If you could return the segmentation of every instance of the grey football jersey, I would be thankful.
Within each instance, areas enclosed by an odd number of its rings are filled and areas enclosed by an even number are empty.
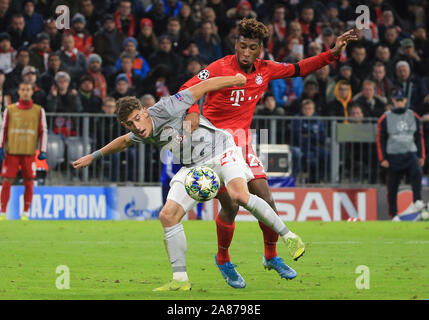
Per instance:
[[[188,90],[184,90],[172,96],[164,97],[153,106],[148,109],[148,113],[152,119],[153,127],[152,135],[147,138],[143,138],[131,132],[129,137],[132,141],[140,143],[153,144],[162,149],[167,149],[171,150],[177,159],[180,159],[180,163],[185,166],[192,166],[205,164],[209,160],[214,157],[221,154],[227,149],[235,146],[234,140],[231,134],[224,130],[217,128],[201,115],[199,127],[190,135],[190,123],[184,124],[183,122],[187,114],[187,110],[194,102],[192,95]]]

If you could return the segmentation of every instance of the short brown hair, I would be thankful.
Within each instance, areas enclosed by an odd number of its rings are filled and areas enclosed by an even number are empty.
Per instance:
[[[117,117],[120,122],[126,122],[130,114],[136,109],[141,110],[143,107],[139,99],[138,99],[134,96],[126,96],[116,101],[116,113]]]
[[[253,18],[244,18],[239,22],[238,29],[239,35],[244,37],[245,38],[254,39],[258,39],[261,43],[265,42],[263,41],[268,38],[269,34],[268,28],[261,22],[260,22]]]

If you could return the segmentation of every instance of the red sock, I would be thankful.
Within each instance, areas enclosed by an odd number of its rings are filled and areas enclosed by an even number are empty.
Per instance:
[[[259,222],[259,225],[263,233],[264,241],[265,259],[269,260],[277,256],[276,248],[276,244],[279,236],[275,231],[263,224],[263,223]]]
[[[32,180],[24,180],[25,191],[24,194],[24,212],[28,212],[30,208],[32,200],[33,194],[33,187],[34,181]]]
[[[11,185],[13,185],[9,182],[3,181],[2,185],[1,196],[1,212],[6,212],[8,203],[10,196]]]
[[[230,258],[228,250],[230,246],[233,236],[235,227],[235,223],[230,223],[223,221],[218,214],[215,220],[217,228],[218,248],[217,258],[218,264],[222,265],[230,261]]]

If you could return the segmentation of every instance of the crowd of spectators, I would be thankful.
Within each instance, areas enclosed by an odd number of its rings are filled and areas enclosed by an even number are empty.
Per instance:
[[[0,109],[18,100],[16,89],[21,81],[30,82],[35,86],[33,100],[44,107],[47,112],[90,113],[107,113],[105,106],[128,94],[156,101],[162,97],[176,92],[182,84],[216,59],[234,53],[234,43],[238,33],[237,22],[244,18],[252,17],[264,22],[270,30],[270,36],[265,43],[260,58],[292,63],[329,49],[335,42],[336,36],[353,27],[358,14],[354,11],[358,5],[367,4],[370,14],[370,28],[359,32],[359,40],[349,45],[338,61],[302,78],[272,80],[255,114],[272,115],[351,116],[351,106],[359,107],[363,117],[378,117],[391,107],[390,93],[393,87],[403,87],[408,97],[408,106],[425,119],[429,119],[429,41],[426,36],[429,16],[429,1],[346,0],[328,1],[285,0],[249,1],[227,0],[53,0],[0,0]],[[66,135],[77,134],[71,119],[53,122],[52,131]],[[67,5],[70,15],[69,28],[58,28],[57,20],[60,14],[55,9],[60,5]]]

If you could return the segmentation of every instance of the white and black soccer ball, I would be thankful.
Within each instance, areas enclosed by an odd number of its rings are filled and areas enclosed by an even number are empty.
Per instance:
[[[206,69],[201,70],[198,74],[198,79],[203,80],[205,80],[209,78],[210,76],[210,72]]]
[[[208,201],[214,198],[217,194],[220,188],[220,181],[218,176],[214,170],[208,167],[197,167],[190,170],[186,177],[185,182],[185,187],[186,191],[190,197],[199,202],[203,202]]]

